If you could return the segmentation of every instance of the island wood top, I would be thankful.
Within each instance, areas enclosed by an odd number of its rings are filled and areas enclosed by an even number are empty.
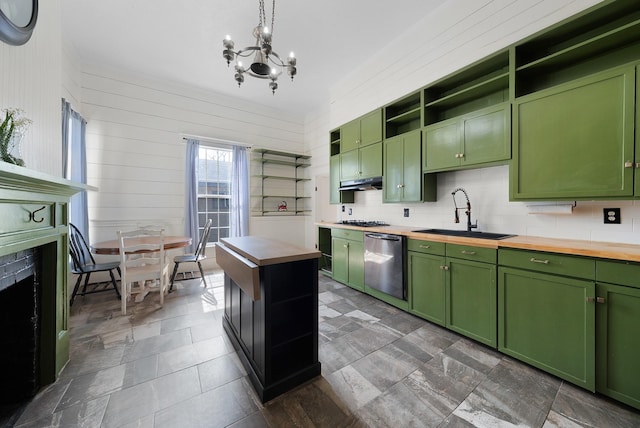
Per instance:
[[[471,245],[488,248],[512,248],[551,252],[634,262],[640,262],[640,245],[609,242],[579,240],[541,237],[523,235],[519,235],[499,240],[493,240],[432,234],[415,232],[415,230],[427,229],[418,227],[396,226],[361,227],[327,222],[319,222],[315,225],[322,227],[351,229],[369,232],[378,232],[402,235],[412,239],[426,240],[440,242]]]
[[[318,251],[305,248],[271,238],[260,236],[243,236],[245,237],[221,238],[220,240],[226,247],[231,249],[249,260],[259,266],[264,266],[310,259],[319,258],[322,254]]]

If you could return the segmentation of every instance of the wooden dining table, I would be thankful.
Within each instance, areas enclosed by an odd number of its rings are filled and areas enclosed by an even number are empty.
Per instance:
[[[113,239],[96,243],[90,246],[93,253],[103,255],[120,255],[120,245],[118,239]],[[184,236],[170,236],[163,236],[164,247],[165,251],[168,250],[186,247],[191,244],[192,240],[190,237]],[[151,244],[157,242],[158,236],[142,236],[144,237],[129,238],[127,239],[128,245],[138,245]],[[136,296],[135,301],[139,303],[149,292],[144,290]],[[128,255],[149,252],[149,250],[140,250],[131,253],[127,252]]]
[[[119,240],[115,239],[111,240],[103,241],[91,245],[92,252],[96,254],[105,255],[119,255]],[[170,236],[172,235],[163,237],[164,245],[164,249],[168,250],[186,247],[190,245],[192,241],[191,237],[183,236]],[[128,239],[128,243],[131,245],[141,245],[149,243],[153,243],[158,238],[149,236],[147,237],[143,237]],[[146,250],[142,250],[137,253],[144,252]]]

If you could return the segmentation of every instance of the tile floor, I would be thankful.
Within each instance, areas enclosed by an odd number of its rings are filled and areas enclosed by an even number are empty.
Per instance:
[[[467,339],[405,313],[320,275],[320,356],[322,376],[262,406],[249,383],[245,371],[222,328],[223,294],[221,271],[208,274],[209,289],[203,289],[198,280],[181,281],[160,309],[157,294],[134,306],[129,316],[121,316],[119,303],[110,292],[78,298],[71,311],[71,360],[56,383],[43,390],[28,404],[15,426],[26,427],[325,427],[640,427],[640,412],[604,398],[600,398]]]

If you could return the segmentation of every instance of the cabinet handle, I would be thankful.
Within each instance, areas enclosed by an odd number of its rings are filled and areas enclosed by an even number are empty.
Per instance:
[[[590,296],[589,295],[586,299],[586,302],[589,303],[593,303],[595,302],[595,298]]]
[[[405,187],[405,185],[403,184],[398,184],[397,187],[399,189],[401,189]]]
[[[357,139],[356,141],[356,145],[357,143],[358,145],[361,143],[360,139]]]
[[[477,252],[473,251],[462,250],[461,253],[467,255],[475,255],[476,253]]]
[[[636,168],[640,168],[640,162],[639,162],[635,164]]]
[[[459,156],[460,158],[464,158],[464,153],[460,153]]]
[[[419,245],[419,248],[428,249],[432,247],[429,245]]]
[[[634,163],[630,161],[626,161],[624,164],[624,167],[627,168],[633,168],[634,164]]]
[[[348,249],[349,245],[347,244],[342,245],[345,246],[343,247]]]
[[[596,303],[602,304],[606,303],[606,299],[603,297],[597,297],[596,299]]]
[[[542,260],[531,257],[530,262],[544,264],[549,264],[549,260]]]
[[[449,270],[449,267],[445,265],[446,266],[440,266],[441,269],[446,271]]]

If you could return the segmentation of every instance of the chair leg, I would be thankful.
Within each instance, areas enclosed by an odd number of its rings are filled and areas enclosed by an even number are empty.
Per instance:
[[[70,306],[72,306],[74,302],[75,298],[76,295],[79,288],[80,284],[82,280],[83,274],[79,274],[79,275],[74,287],[70,301]]]
[[[86,289],[89,283],[90,275],[92,274],[88,273],[87,272],[85,279],[81,294],[83,296],[87,295],[86,294]]]
[[[204,272],[202,267],[200,261],[198,261],[197,264],[199,268],[204,285],[204,288],[206,288],[208,287],[206,281]]]
[[[118,297],[118,299],[121,299],[121,296],[118,290],[117,285],[114,274],[112,268],[109,272],[114,289]]]
[[[122,315],[126,315],[126,303],[129,296],[128,290],[128,286],[124,279],[122,277],[121,279],[121,307]]]
[[[168,292],[171,293],[173,288],[174,280],[177,273],[178,268],[179,264],[178,262],[175,262],[174,267],[170,281],[170,286]]]

